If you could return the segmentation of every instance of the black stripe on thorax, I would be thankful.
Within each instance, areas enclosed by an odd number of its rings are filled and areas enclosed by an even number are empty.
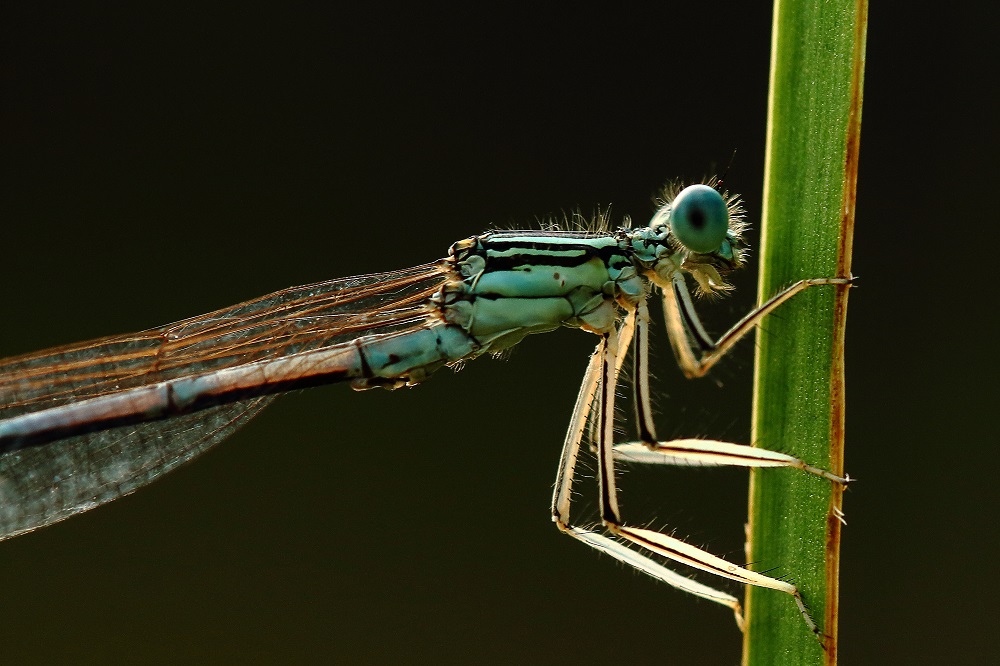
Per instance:
[[[502,271],[528,266],[575,267],[586,263],[596,257],[606,264],[628,262],[627,254],[616,244],[599,247],[584,243],[577,244],[551,243],[540,240],[533,241],[515,240],[489,240],[484,243],[486,263],[485,272]]]

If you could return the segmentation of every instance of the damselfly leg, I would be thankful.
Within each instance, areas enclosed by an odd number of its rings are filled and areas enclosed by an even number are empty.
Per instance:
[[[657,531],[629,526],[622,518],[618,504],[614,460],[657,464],[797,468],[836,483],[846,484],[849,479],[808,464],[790,455],[746,445],[713,440],[683,439],[661,442],[656,437],[650,404],[649,378],[649,311],[642,297],[615,333],[604,335],[588,365],[565,440],[552,503],[553,519],[559,528],[571,536],[670,585],[731,608],[741,629],[744,625],[740,604],[734,596],[704,585],[673,572],[646,555],[629,548],[629,544],[682,564],[742,583],[778,590],[791,595],[810,630],[819,636],[819,629],[807,610],[796,585],[761,574]],[[707,335],[694,309],[683,278],[679,276],[663,287],[665,316],[668,333],[679,364],[689,378],[702,375],[775,308],[808,287],[817,285],[850,284],[850,279],[830,278],[802,280],[760,305],[716,341]],[[601,521],[611,537],[573,525],[569,517],[573,478],[583,436],[595,402],[597,411],[594,417]],[[640,441],[613,445],[614,388],[629,344],[633,342],[635,405]],[[700,353],[691,348],[694,342]]]

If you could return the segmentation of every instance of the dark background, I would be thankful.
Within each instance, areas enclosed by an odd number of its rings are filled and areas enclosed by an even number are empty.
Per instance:
[[[550,10],[539,4],[529,9],[250,9],[6,9],[0,17],[3,355],[162,324],[295,284],[411,265],[442,257],[451,242],[496,225],[534,226],[539,218],[601,203],[645,223],[654,191],[669,177],[701,178],[735,161],[727,183],[744,194],[752,224],[759,223],[771,11],[760,3],[662,3],[658,10]],[[339,385],[287,396],[217,450],[131,498],[0,546],[0,643],[5,663],[325,661],[347,663],[737,663],[741,640],[728,611],[661,586],[559,535],[549,522],[548,503],[562,436],[593,337],[567,330],[527,340],[505,361],[482,360],[412,390],[356,394]],[[986,664],[995,653],[997,539],[995,293],[997,137],[996,62],[986,16],[891,11],[876,5],[870,21],[854,270],[862,279],[849,304],[847,469],[860,480],[846,497],[841,627],[843,663]],[[747,475],[733,470],[662,470],[625,475],[625,510],[667,524],[718,553],[741,559]],[[749,438],[750,343],[700,384],[682,380],[657,332],[661,434]],[[711,327],[721,331],[753,303],[754,268],[737,278],[738,295],[709,308]],[[581,507],[593,507],[592,479],[584,478]]]

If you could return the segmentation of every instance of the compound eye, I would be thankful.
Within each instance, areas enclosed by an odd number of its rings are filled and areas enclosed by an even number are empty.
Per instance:
[[[729,213],[727,203],[719,192],[706,185],[698,184],[687,187],[681,191],[671,203],[670,214],[670,225],[672,233],[685,247],[696,253],[705,254],[718,252],[726,239],[729,226]]]

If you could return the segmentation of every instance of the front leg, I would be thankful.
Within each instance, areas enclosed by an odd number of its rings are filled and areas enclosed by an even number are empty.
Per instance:
[[[796,468],[841,484],[846,484],[849,479],[811,465],[790,455],[751,446],[705,439],[681,439],[664,442],[658,441],[653,424],[649,385],[649,313],[644,299],[635,310],[633,400],[639,437],[640,441],[614,445],[614,457],[622,461],[661,464],[718,466],[723,465],[757,468],[770,467],[789,467]],[[675,341],[675,335],[684,335],[683,327],[678,333],[668,328],[675,349],[687,341]],[[691,314],[692,326],[703,332],[700,322]],[[742,321],[752,321],[762,315],[753,313]],[[738,324],[733,330],[750,330]],[[733,339],[724,335],[722,340]]]
[[[854,278],[816,278],[801,280],[776,294],[749,313],[718,339],[714,341],[706,332],[694,308],[683,273],[678,271],[667,286],[663,286],[663,301],[665,322],[672,347],[679,366],[687,377],[691,378],[704,376],[713,365],[720,359],[744,336],[760,323],[762,319],[797,294],[813,286],[828,285],[850,285]],[[688,332],[698,349],[697,355],[688,338]]]

